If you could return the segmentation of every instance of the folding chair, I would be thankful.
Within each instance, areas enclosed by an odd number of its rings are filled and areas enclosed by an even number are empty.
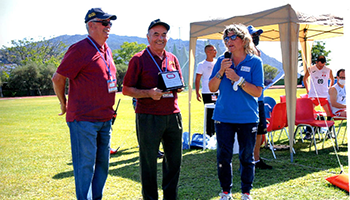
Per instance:
[[[342,127],[342,124],[344,120],[348,120],[347,119],[346,117],[340,117],[333,114],[332,111],[329,101],[328,100],[326,105],[328,109],[330,112],[330,114],[328,114],[323,110],[314,110],[316,116],[319,117],[331,117],[331,120],[336,121],[341,121],[338,127],[338,131],[337,131],[333,133],[337,135],[337,138],[339,134]],[[346,126],[345,132],[343,136],[343,138],[342,143],[344,143],[344,139],[346,134],[347,127]],[[325,138],[331,133],[329,132],[328,131],[324,139],[325,142]],[[306,96],[302,97],[303,98],[308,98],[307,93]],[[301,94],[300,96],[302,96]]]
[[[285,95],[281,95],[280,98],[280,102],[283,103],[281,102],[286,102],[286,96]]]
[[[331,120],[336,121],[341,121],[338,127],[338,131],[334,132],[334,134],[338,137],[339,134],[342,127],[343,121],[348,119],[346,117],[342,117],[334,115],[331,108],[329,101],[327,101],[328,110],[330,111],[330,115],[329,117],[331,117]],[[344,134],[343,138],[342,143],[344,143],[344,139],[346,134],[347,128],[347,127],[346,125]],[[323,114],[322,112],[323,116],[327,116],[328,117],[327,115],[324,111]]]
[[[288,133],[286,129],[287,125],[287,119],[286,104],[284,101],[283,103],[279,103],[275,105],[272,111],[271,115],[270,122],[267,126],[268,142],[273,155],[276,160],[276,156],[274,150],[273,134],[272,133],[278,130],[282,130],[280,132],[279,138],[284,130],[289,140],[289,136]],[[295,152],[293,147],[293,151],[295,154]]]
[[[314,127],[332,127],[333,125],[333,132],[335,133],[334,123],[334,121],[319,120],[315,120],[314,115],[314,111],[313,104],[312,100],[311,100],[307,98],[298,98],[296,104],[296,114],[295,125],[297,126],[294,133],[294,138],[299,128],[304,127],[302,126],[307,126],[311,128],[312,132],[312,139],[310,145],[310,150],[313,142],[315,147],[316,154],[318,154],[317,146],[316,145],[315,132],[313,128]],[[337,139],[336,134],[335,135],[335,140],[337,148],[338,149]],[[319,131],[317,128],[317,132],[319,133]]]
[[[263,100],[264,102],[265,117],[269,122],[271,115],[272,111],[275,105],[276,105],[276,101],[271,97],[267,96],[265,96]]]

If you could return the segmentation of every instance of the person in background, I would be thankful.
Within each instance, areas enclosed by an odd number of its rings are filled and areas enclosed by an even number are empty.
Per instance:
[[[258,56],[254,55],[254,45],[246,26],[239,24],[234,24],[227,27],[223,32],[223,39],[228,52],[224,53],[230,58],[225,58],[225,56],[220,56],[215,65],[210,78],[209,87],[212,92],[220,90],[213,117],[215,124],[217,140],[217,161],[218,175],[222,191],[220,194],[221,200],[232,199],[231,191],[232,187],[232,162],[234,138],[236,132],[239,145],[239,151],[242,200],[251,199],[250,192],[253,186],[255,166],[254,157],[254,149],[259,119],[258,103],[257,98],[261,95],[263,87],[263,70],[262,61]]]
[[[337,71],[337,83],[330,87],[328,93],[328,100],[330,104],[331,108],[331,112],[332,112],[334,116],[343,117],[347,117],[346,106],[346,98],[345,79],[345,69],[341,69]]]
[[[110,139],[113,114],[114,114],[113,106],[115,102],[115,92],[117,91],[116,70],[111,49],[108,46],[106,42],[109,36],[109,32],[112,25],[111,20],[116,20],[116,16],[104,12],[99,8],[92,8],[87,13],[85,17],[85,22],[88,34],[86,38],[70,46],[57,70],[54,74],[52,79],[55,92],[60,102],[61,108],[60,116],[66,114],[66,119],[70,132],[72,156],[77,199],[102,199],[103,190],[108,174],[110,150]],[[65,94],[66,79],[69,78],[68,104]]]
[[[214,93],[210,91],[208,86],[209,82],[209,78],[216,61],[215,57],[217,52],[215,47],[214,46],[209,44],[205,46],[206,59],[199,63],[197,67],[196,73],[195,84],[197,99],[200,102],[202,99],[204,104],[217,102],[216,101],[218,95],[218,93],[216,90]],[[207,125],[206,129],[207,135],[212,136],[215,134],[214,120],[212,120],[213,110],[214,109],[208,109],[207,116]],[[199,91],[200,87],[201,81],[202,79],[202,92],[201,90],[202,96]]]
[[[140,167],[142,190],[143,199],[147,200],[151,199],[158,200],[157,167],[157,153],[159,149],[160,142],[162,142],[164,151],[163,164],[163,177],[162,186],[164,199],[170,200],[177,199],[178,184],[182,157],[182,119],[177,99],[177,93],[183,91],[183,88],[178,89],[166,92],[158,88],[158,73],[165,72],[178,71],[182,80],[182,74],[178,59],[172,54],[164,50],[167,43],[167,34],[170,28],[168,24],[157,19],[151,22],[148,29],[147,37],[149,45],[146,49],[134,55],[130,61],[123,83],[123,94],[136,98],[137,102],[135,113],[136,113],[136,129],[139,146]]]
[[[326,59],[323,55],[319,55],[317,59],[316,64],[312,66],[307,70],[303,79],[304,85],[308,94],[308,96],[313,102],[315,107],[316,106],[321,105],[326,113],[327,113],[327,116],[330,116],[330,110],[328,109],[327,102],[328,91],[329,87],[328,80],[330,80],[330,85],[331,87],[334,83],[334,79],[332,71],[330,68],[326,67]],[[304,139],[311,139],[311,135],[312,131],[311,131],[310,127],[307,127],[305,131],[305,135]],[[308,79],[310,76],[310,83],[308,83]]]
[[[260,157],[260,149],[262,141],[262,136],[266,134],[267,132],[267,127],[265,114],[264,101],[264,95],[263,90],[261,95],[258,99],[259,111],[259,120],[258,129],[254,151],[255,167],[261,169],[272,169],[272,166],[266,164]],[[261,53],[259,49],[257,47],[259,43],[260,39],[260,35],[263,33],[263,29],[256,30],[251,24],[248,28],[249,34],[251,35],[255,48],[256,52],[255,50],[257,56],[261,57]]]

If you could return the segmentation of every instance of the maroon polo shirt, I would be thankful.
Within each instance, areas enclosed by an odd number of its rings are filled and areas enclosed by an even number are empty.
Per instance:
[[[151,57],[146,49],[138,53],[133,56],[129,63],[128,69],[124,78],[123,86],[134,87],[138,89],[151,89],[157,87],[158,83],[158,73],[160,72],[157,66]],[[167,115],[180,112],[177,99],[177,92],[173,91],[173,97],[169,98],[165,98],[163,97],[159,100],[154,100],[151,98],[138,98],[135,112],[138,113],[158,115]],[[153,59],[154,58],[158,65],[164,71],[167,65],[167,71],[179,71],[182,80],[182,75],[180,66],[177,58],[172,53],[166,52],[165,53],[166,58],[162,60],[159,57],[152,54]],[[149,47],[147,47],[149,50],[150,51]]]
[[[116,70],[112,56],[111,51],[106,43],[104,44],[104,48],[100,46],[90,37],[95,44],[99,51],[95,47],[88,38],[86,38],[70,46],[56,72],[61,75],[69,78],[69,82],[68,101],[66,117],[67,122],[78,121],[102,122],[110,120],[114,114],[113,107],[115,101],[115,93],[109,93],[108,91],[107,80],[110,79],[107,67],[99,52],[101,52],[108,66],[109,66],[111,75],[116,79]],[[103,49],[108,49],[107,51]]]

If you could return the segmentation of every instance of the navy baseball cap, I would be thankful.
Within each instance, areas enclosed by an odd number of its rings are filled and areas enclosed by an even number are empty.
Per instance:
[[[152,21],[150,25],[149,26],[148,30],[149,30],[155,26],[157,25],[161,25],[165,27],[167,30],[168,32],[170,28],[170,27],[167,23],[163,22],[159,19],[155,19],[157,20]]]
[[[251,25],[250,24],[247,28],[249,32],[250,35],[252,35],[257,32],[258,34],[259,35],[263,33],[263,30],[261,29],[258,30],[256,29]]]
[[[93,8],[91,9],[87,12],[87,13],[85,17],[85,23],[86,23],[91,20],[95,18],[101,19],[103,20],[108,19],[115,20],[117,19],[116,15],[112,15],[104,12],[101,8]]]

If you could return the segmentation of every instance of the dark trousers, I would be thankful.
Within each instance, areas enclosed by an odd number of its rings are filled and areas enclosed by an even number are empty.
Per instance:
[[[182,157],[182,130],[183,132],[181,114],[179,113],[164,116],[160,115],[138,114],[137,112],[136,117],[136,123],[137,137],[139,145],[140,167],[142,190],[143,200],[158,200],[157,168],[157,155],[159,148],[160,142],[162,142],[164,152],[164,156],[162,166],[163,172],[162,187],[165,200],[177,199],[177,190],[180,172],[180,169]]]
[[[214,120],[212,120],[213,113],[214,109],[207,109],[207,116],[206,120],[207,120],[206,134],[210,136],[213,136],[215,133],[215,129]],[[209,103],[215,103],[215,101],[212,101],[212,95],[214,94],[202,94],[202,99],[204,104]],[[216,97],[218,94],[219,93],[215,93]]]
[[[236,132],[239,146],[239,157],[240,163],[241,183],[241,187],[242,193],[249,193],[253,186],[253,182],[255,174],[254,154],[254,150],[256,138],[257,123],[239,124],[226,123],[220,122],[216,122],[217,140],[218,145],[217,152],[217,161],[218,175],[223,192],[224,191],[230,193],[233,184],[232,180],[233,176],[232,167],[233,147],[235,140],[234,140]]]

